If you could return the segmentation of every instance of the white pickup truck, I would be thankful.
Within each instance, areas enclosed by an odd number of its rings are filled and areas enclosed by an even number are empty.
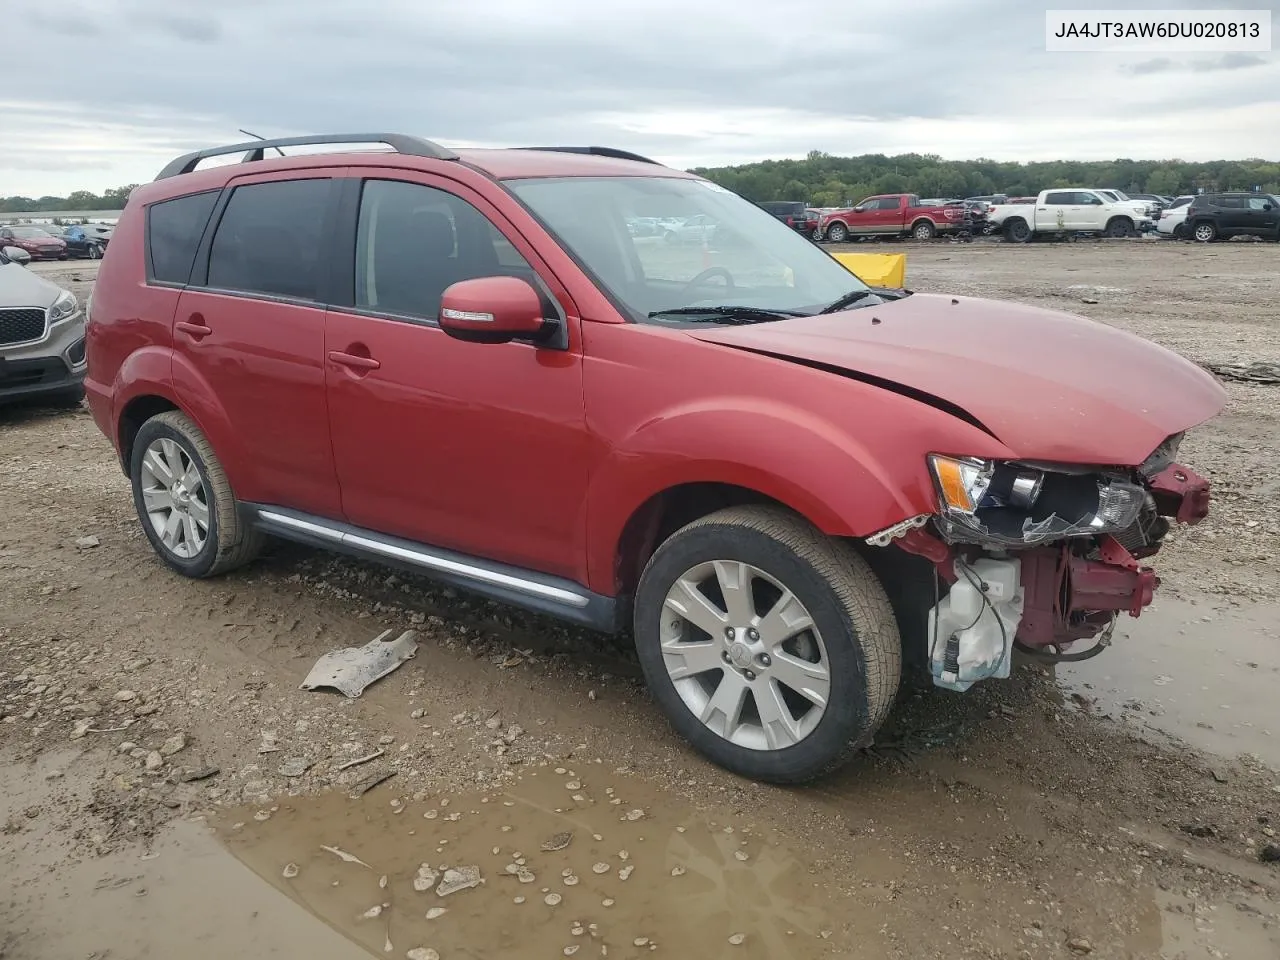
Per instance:
[[[1127,237],[1148,230],[1153,223],[1148,206],[1143,202],[1120,199],[1122,195],[1110,190],[1072,188],[1047,190],[1040,193],[1034,204],[1002,204],[988,209],[988,221],[994,233],[998,229],[1009,242],[1028,242],[1037,234],[1075,233],[1080,232],[1099,233],[1109,237]]]

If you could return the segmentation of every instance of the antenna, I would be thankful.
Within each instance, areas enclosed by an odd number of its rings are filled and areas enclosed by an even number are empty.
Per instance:
[[[238,132],[255,139],[260,140],[266,140],[266,138],[242,128],[238,128]],[[286,156],[279,147],[275,147],[276,152],[282,157]]]

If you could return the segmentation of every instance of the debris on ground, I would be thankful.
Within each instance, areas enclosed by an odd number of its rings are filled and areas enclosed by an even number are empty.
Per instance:
[[[1218,363],[1206,362],[1200,365],[1222,379],[1269,384],[1280,384],[1280,362],[1254,361],[1247,363]]]
[[[395,637],[393,629],[381,632],[373,641],[361,647],[351,647],[328,652],[319,658],[301,685],[301,689],[310,691],[322,688],[333,688],[350,698],[358,698],[368,686],[392,672],[409,659],[415,658],[418,648],[418,631],[408,629]]]

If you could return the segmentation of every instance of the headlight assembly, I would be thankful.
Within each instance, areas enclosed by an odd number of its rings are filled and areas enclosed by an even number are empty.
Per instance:
[[[49,309],[48,314],[50,324],[58,323],[74,315],[78,309],[78,303],[76,297],[68,291],[64,291]]]
[[[1005,546],[1025,546],[1068,537],[1085,537],[1128,530],[1137,520],[1149,496],[1145,488],[1121,478],[1064,466],[1061,471],[1006,462],[930,455],[929,461],[939,498],[941,529],[947,540]]]

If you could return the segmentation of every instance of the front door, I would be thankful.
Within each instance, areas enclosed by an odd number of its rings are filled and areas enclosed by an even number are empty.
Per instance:
[[[324,307],[318,302],[323,279],[319,266],[337,180],[315,171],[311,179],[264,181],[259,177],[233,181],[210,241],[206,238],[188,286],[181,292],[174,319],[174,382],[183,405],[202,421],[231,477],[239,499],[286,506],[335,519],[341,516],[340,498],[330,442],[324,371]]]
[[[1276,238],[1280,225],[1280,214],[1277,210],[1277,199],[1268,195],[1260,195],[1247,198],[1250,223],[1249,228],[1251,235],[1270,238]]]
[[[483,199],[445,178],[396,170],[404,179],[349,180],[347,190],[359,192],[358,217],[344,228],[356,231],[349,306],[331,306],[326,323],[327,376],[331,431],[345,515],[355,526],[575,580],[582,578],[588,445],[584,414],[580,329],[570,301],[553,277],[514,228]],[[458,280],[496,275],[520,275],[542,289],[546,309],[568,324],[568,348],[536,347],[528,343],[480,344],[454,340],[436,324],[442,290]]]

